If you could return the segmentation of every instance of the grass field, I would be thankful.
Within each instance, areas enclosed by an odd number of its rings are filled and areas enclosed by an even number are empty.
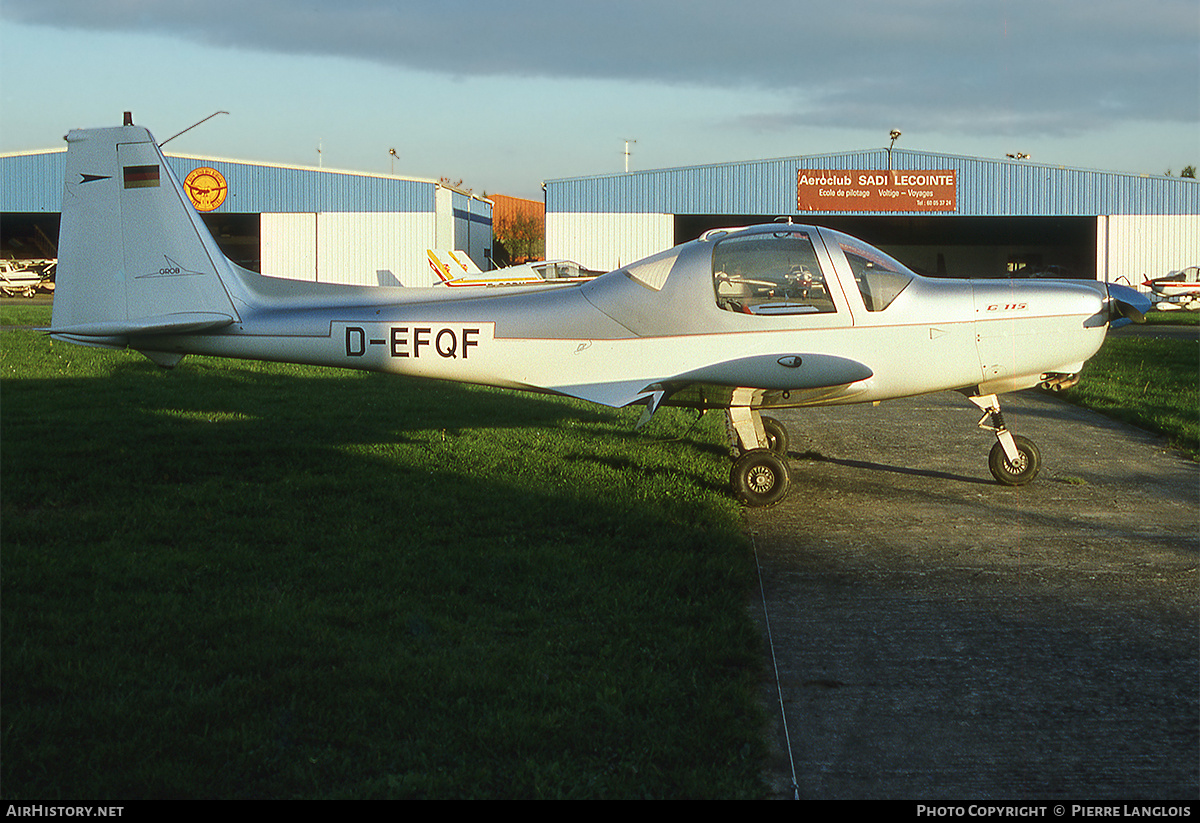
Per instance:
[[[192,797],[748,797],[761,795],[762,719],[756,701],[762,647],[748,611],[754,564],[726,486],[728,466],[721,418],[665,410],[645,434],[631,432],[637,411],[617,413],[569,401],[340,371],[192,358],[167,373],[138,355],[55,344],[33,332],[5,331],[0,352],[3,462],[3,788],[5,799]]]
[[[1070,401],[1099,411],[1109,416],[1167,436],[1173,444],[1195,457],[1200,456],[1200,398],[1197,387],[1200,376],[1200,348],[1195,340],[1142,337],[1111,337],[1086,365],[1079,384],[1062,395]]]
[[[1193,326],[1200,325],[1200,312],[1174,310],[1176,311],[1151,311],[1146,316],[1146,322],[1155,325],[1174,325]]]

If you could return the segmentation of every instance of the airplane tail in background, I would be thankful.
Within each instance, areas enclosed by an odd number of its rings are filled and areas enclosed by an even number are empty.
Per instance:
[[[452,251],[437,249],[427,249],[427,256],[430,267],[435,275],[441,282],[446,283],[465,277],[483,274],[466,252],[460,250]]]
[[[187,333],[226,326],[240,320],[225,283],[235,283],[231,267],[186,197],[151,134],[144,128],[128,126],[71,131],[69,135],[51,335],[73,343],[122,348],[132,336]]]

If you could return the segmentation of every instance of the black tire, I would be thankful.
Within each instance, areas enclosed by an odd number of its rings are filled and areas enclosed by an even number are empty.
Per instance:
[[[996,442],[991,450],[989,457],[989,468],[995,479],[1001,484],[1011,486],[1023,486],[1034,480],[1040,470],[1041,464],[1040,452],[1034,443],[1025,437],[1014,435],[1013,440],[1022,457],[1017,465],[1010,463],[1000,443]]]
[[[746,452],[736,459],[731,470],[730,479],[735,496],[748,506],[757,507],[771,506],[779,502],[787,495],[790,485],[790,474],[784,460],[778,455],[767,449],[755,449]]]
[[[774,418],[763,416],[761,420],[767,437],[767,448],[781,458],[785,458],[790,444],[788,432],[785,426]]]

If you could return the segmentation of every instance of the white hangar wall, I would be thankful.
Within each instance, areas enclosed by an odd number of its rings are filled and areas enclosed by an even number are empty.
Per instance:
[[[432,284],[433,280],[424,249],[436,247],[435,215],[430,213],[386,213],[330,212],[326,213],[267,213],[261,215],[261,268],[263,274],[293,279],[363,285],[420,287]]]
[[[1138,285],[1148,278],[1155,278],[1191,266],[1200,266],[1200,215],[1113,215],[1098,220],[1097,242],[1098,278],[1110,281]]]
[[[493,239],[490,202],[439,186],[433,191],[434,211],[389,212],[351,211],[262,213],[261,218],[261,272],[266,275],[303,280],[377,286],[423,287],[439,283],[426,258],[427,249],[464,250],[483,271],[489,269]]]
[[[674,214],[642,214],[567,212],[545,214],[546,259],[570,259],[589,269],[608,271],[666,249],[675,244]]]

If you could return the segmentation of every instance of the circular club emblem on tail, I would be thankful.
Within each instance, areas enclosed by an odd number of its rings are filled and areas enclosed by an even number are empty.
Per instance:
[[[211,211],[219,207],[225,200],[228,188],[227,181],[219,171],[208,167],[202,167],[194,170],[187,176],[184,182],[184,187],[191,202],[197,211],[204,212]]]

